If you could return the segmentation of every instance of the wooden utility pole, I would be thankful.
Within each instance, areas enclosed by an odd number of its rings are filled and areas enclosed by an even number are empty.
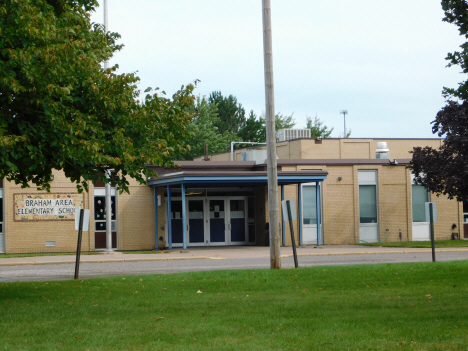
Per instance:
[[[110,170],[106,171],[106,176],[109,182],[105,184],[105,203],[106,225],[106,247],[105,251],[113,251],[112,246],[112,212],[111,199]],[[104,27],[105,33],[107,33],[108,27],[108,13],[107,0],[104,0]],[[104,63],[104,69],[108,69],[108,62],[107,59]]]
[[[281,269],[280,243],[279,222],[278,189],[277,172],[276,149],[275,117],[274,100],[274,88],[273,71],[272,48],[271,21],[271,11],[270,0],[262,0],[263,8],[263,32],[264,54],[265,90],[266,114],[267,159],[268,193],[270,243],[270,267],[273,269]]]

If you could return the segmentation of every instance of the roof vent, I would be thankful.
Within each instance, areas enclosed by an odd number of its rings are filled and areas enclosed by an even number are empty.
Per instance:
[[[387,142],[378,142],[377,144],[376,155],[376,159],[389,159],[390,157],[390,153],[388,147]]]
[[[282,129],[278,130],[278,140],[279,142],[296,139],[307,138],[311,138],[311,130],[307,128],[305,129]]]

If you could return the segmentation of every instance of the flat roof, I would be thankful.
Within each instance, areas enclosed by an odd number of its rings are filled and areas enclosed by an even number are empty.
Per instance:
[[[153,178],[148,179],[148,185],[153,187],[162,186],[173,185],[177,186],[182,184],[189,185],[193,187],[205,187],[209,186],[216,187],[230,187],[268,185],[268,179],[267,171],[262,170],[258,171],[253,170],[249,171],[229,171],[223,170],[221,171],[207,169],[203,171],[197,170],[174,170],[170,173],[162,174],[157,178]],[[328,172],[322,171],[277,171],[278,185],[298,184],[314,182],[320,182],[327,178]]]

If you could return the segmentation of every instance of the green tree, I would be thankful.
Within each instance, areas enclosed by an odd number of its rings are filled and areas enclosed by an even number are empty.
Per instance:
[[[209,103],[217,105],[218,113],[218,119],[216,125],[220,133],[228,132],[232,132],[238,134],[246,122],[245,111],[241,104],[237,102],[237,98],[232,95],[225,97],[222,95],[220,91],[215,91],[210,94],[208,99]]]
[[[230,132],[219,133],[218,129],[215,125],[218,118],[218,113],[216,104],[209,104],[205,97],[197,97],[197,98],[193,107],[193,113],[194,117],[188,127],[189,137],[188,142],[190,149],[183,154],[178,156],[177,159],[190,160],[196,157],[204,154],[204,145],[207,144],[209,153],[213,153],[224,152],[229,149],[230,143],[231,141],[235,141],[237,136],[234,133]]]
[[[275,130],[277,135],[276,135],[278,138],[278,131],[281,129],[288,129],[294,127],[296,123],[293,117],[293,114],[289,115],[284,115],[280,113],[279,113],[275,115]],[[262,130],[260,139],[262,142],[266,142],[266,121],[264,113],[260,118],[260,120],[262,124]]]
[[[412,160],[410,166],[415,176],[415,182],[422,185],[434,193],[447,195],[451,199],[455,198],[460,201],[468,200],[468,80],[460,83],[457,88],[443,88],[443,96],[448,99],[445,106],[437,114],[435,120],[431,122],[432,126],[432,132],[440,137],[446,136],[443,145],[438,149],[427,147],[414,147]],[[468,39],[468,4],[466,0],[443,0],[441,4],[445,14],[443,21],[454,24],[458,27],[460,35]],[[468,73],[468,41],[460,46],[461,50],[449,53],[445,60],[449,62],[448,66],[460,66],[463,73]]]
[[[307,121],[306,128],[310,129],[311,131],[311,138],[329,138],[334,128],[332,128],[329,130],[327,126],[322,124],[325,122],[320,121],[319,117],[315,117],[313,121],[311,117],[307,117],[306,120]]]
[[[94,0],[3,0],[0,4],[0,179],[4,178],[26,187],[30,181],[40,188],[49,189],[50,176],[53,169],[62,170],[77,186],[80,191],[87,188],[87,181],[105,180],[104,171],[109,168],[117,172],[113,181],[122,190],[128,191],[128,177],[132,177],[143,183],[152,172],[144,165],[172,166],[171,154],[184,152],[186,148],[186,130],[191,118],[190,108],[193,104],[192,87],[183,88],[170,99],[149,93],[141,104],[136,100],[139,95],[136,85],[139,79],[133,74],[115,74],[116,66],[106,70],[102,69],[100,63],[107,60],[123,46],[116,44],[119,35],[115,33],[104,33],[102,26],[91,24],[89,13],[99,4]]]
[[[251,142],[266,142],[262,139],[262,135],[264,135],[264,129],[265,127],[261,119],[257,118],[256,114],[251,109],[249,116],[246,120],[245,124],[239,131],[238,135],[242,141]]]

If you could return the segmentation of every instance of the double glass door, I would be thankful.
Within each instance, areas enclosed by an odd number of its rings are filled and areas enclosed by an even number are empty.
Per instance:
[[[186,199],[186,208],[187,242],[189,246],[243,245],[248,244],[247,198],[243,197],[215,198],[206,197],[208,198],[192,198]],[[174,245],[182,244],[183,238],[182,199],[172,198],[171,205],[172,243]]]

